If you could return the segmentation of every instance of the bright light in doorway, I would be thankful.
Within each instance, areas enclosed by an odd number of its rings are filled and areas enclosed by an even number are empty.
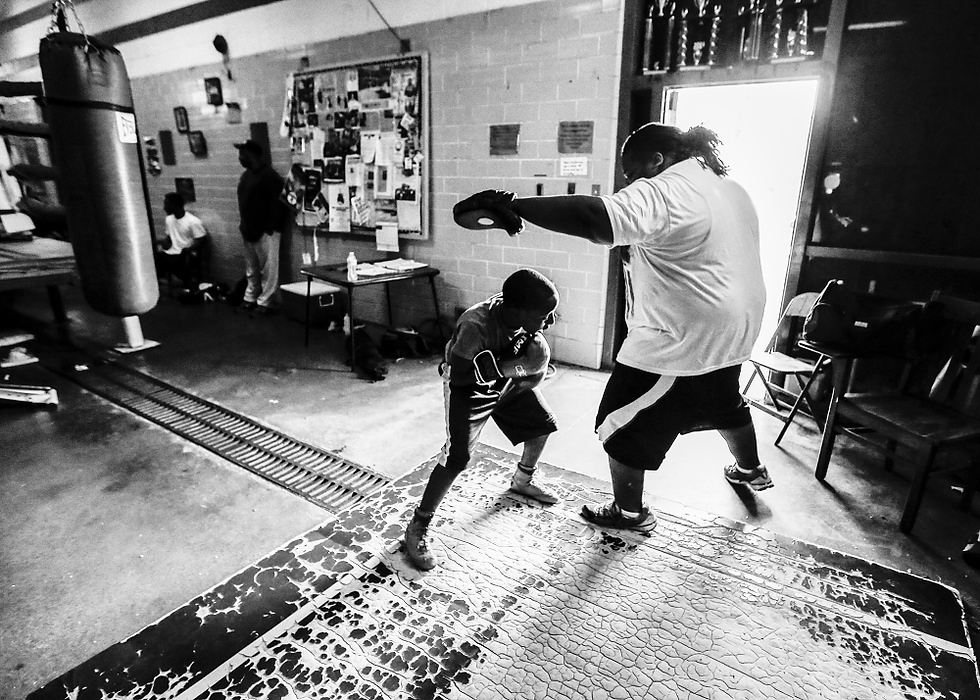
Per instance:
[[[771,335],[779,316],[797,211],[818,83],[816,79],[675,88],[666,95],[667,112],[664,121],[684,129],[701,124],[715,131],[723,142],[720,151],[722,159],[730,168],[730,176],[745,187],[753,199],[759,213],[763,268],[768,297],[765,319],[759,343],[764,344]]]

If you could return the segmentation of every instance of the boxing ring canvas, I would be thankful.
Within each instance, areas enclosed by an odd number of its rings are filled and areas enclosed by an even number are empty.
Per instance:
[[[504,492],[515,457],[482,445],[473,464],[459,479],[434,520],[434,536],[443,559],[441,567],[423,574],[409,567],[398,547],[402,530],[423,489],[431,465],[422,465],[343,517],[312,530],[153,625],[36,691],[30,698],[166,698],[170,699],[293,698],[548,698],[915,698],[980,699],[980,684],[958,593],[941,584],[674,504],[657,504],[660,521],[652,536],[599,531],[576,516],[582,503],[607,500],[606,485],[545,465],[543,479],[565,498],[556,506],[545,508]]]

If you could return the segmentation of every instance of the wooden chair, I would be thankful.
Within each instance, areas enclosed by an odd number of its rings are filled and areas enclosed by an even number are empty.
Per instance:
[[[796,415],[803,406],[822,430],[822,421],[820,411],[816,410],[811,401],[810,389],[817,375],[829,362],[829,357],[821,353],[813,353],[813,359],[806,356],[792,356],[776,349],[780,339],[789,335],[789,347],[798,348],[798,338],[803,319],[808,315],[818,296],[819,292],[807,292],[795,296],[786,306],[771,338],[763,350],[754,352],[750,360],[752,372],[742,390],[743,399],[752,406],[780,420],[783,425],[773,444],[778,445]],[[748,391],[758,377],[761,381],[770,403],[750,397]],[[787,385],[790,376],[794,378],[796,385],[795,390]]]
[[[862,442],[884,450],[887,456],[886,468],[890,468],[892,457],[909,461],[915,466],[899,529],[907,534],[913,527],[928,478],[935,466],[937,455],[946,449],[964,450],[970,459],[971,472],[963,492],[961,508],[968,511],[980,477],[980,334],[980,303],[940,295],[936,299],[941,305],[942,323],[934,337],[930,336],[930,350],[919,359],[906,362],[898,387],[892,390],[855,393],[845,391],[856,355],[848,355],[804,341],[800,344],[817,352],[824,352],[832,358],[833,388],[815,472],[817,479],[825,480],[837,433],[844,433]],[[862,357],[865,362],[876,358]]]

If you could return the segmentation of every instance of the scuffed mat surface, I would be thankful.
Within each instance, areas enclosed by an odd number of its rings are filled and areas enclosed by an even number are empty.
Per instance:
[[[402,530],[424,487],[428,466],[415,470],[335,524],[318,528],[269,556],[291,583],[262,591],[263,561],[244,574],[251,587],[234,578],[187,605],[185,636],[208,636],[210,643],[171,662],[162,648],[133,654],[143,659],[151,653],[158,668],[140,685],[110,655],[66,675],[30,697],[230,699],[261,698],[477,698],[717,698],[980,699],[975,657],[967,639],[958,593],[937,583],[672,504],[659,512],[660,522],[652,537],[597,531],[576,516],[581,503],[605,500],[597,484],[555,469],[545,470],[545,480],[566,498],[556,507],[544,508],[512,498],[504,492],[514,457],[481,445],[478,461],[458,480],[432,525],[443,566],[422,575],[409,567],[397,547]],[[262,619],[231,653],[212,638],[216,629],[236,629],[225,613],[213,625],[202,598],[223,599],[224,610],[245,610],[274,591],[289,601]],[[176,642],[166,619],[155,636],[146,631],[126,642],[132,648]]]

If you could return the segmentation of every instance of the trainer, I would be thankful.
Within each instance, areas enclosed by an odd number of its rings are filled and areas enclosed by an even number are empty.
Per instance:
[[[521,232],[525,220],[548,230],[619,248],[624,265],[627,334],[597,410],[596,431],[608,456],[614,501],[599,508],[582,507],[583,518],[598,526],[649,532],[656,524],[655,515],[642,503],[645,471],[658,469],[678,434],[711,428],[720,431],[737,462],[723,470],[728,481],[762,491],[773,484],[759,459],[754,424],[738,387],[740,365],[749,358],[760,329],[766,298],[761,267],[758,216],[746,190],[725,176],[728,170],[718,155],[718,135],[701,126],[686,130],[651,122],[631,134],[622,147],[621,164],[628,186],[610,196],[577,195],[517,198],[513,193],[493,190],[478,193],[458,203],[453,212],[458,224],[466,226],[484,209],[511,235]]]

